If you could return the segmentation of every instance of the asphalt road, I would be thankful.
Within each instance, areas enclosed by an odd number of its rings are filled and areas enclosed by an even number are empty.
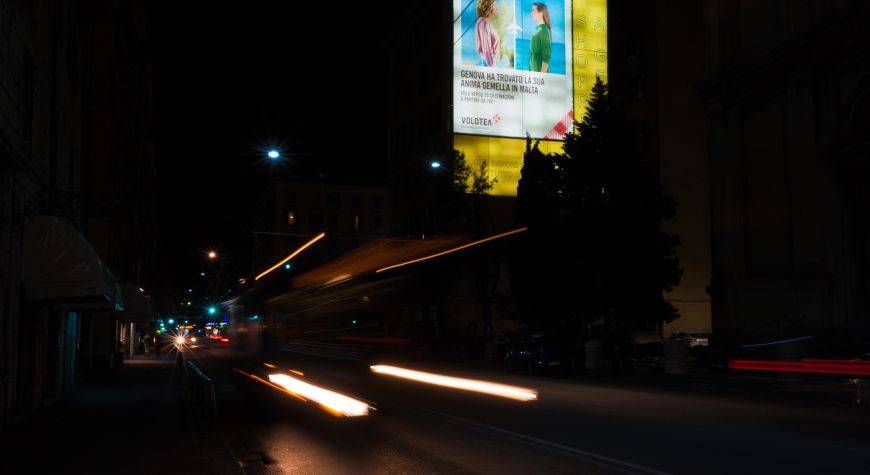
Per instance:
[[[671,473],[679,474],[788,473],[870,473],[870,412],[846,406],[757,400],[649,389],[625,389],[548,376],[534,377],[489,372],[450,370],[451,375],[482,379],[538,390],[539,400],[522,402],[374,375],[352,362],[300,357],[289,352],[258,359],[227,348],[200,348],[190,352],[192,359],[214,379],[219,409],[219,431],[247,473]],[[236,369],[265,377],[271,371],[295,369],[304,373],[302,379],[369,402],[377,409],[364,418],[335,417],[312,402],[299,400],[239,373]],[[270,370],[264,363],[279,367]]]

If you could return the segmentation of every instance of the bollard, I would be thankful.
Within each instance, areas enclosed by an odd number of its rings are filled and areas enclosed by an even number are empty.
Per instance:
[[[590,370],[599,369],[600,363],[605,345],[603,341],[595,339],[585,342],[585,369]]]
[[[664,344],[664,366],[665,374],[673,374],[684,375],[688,373],[687,356],[687,351],[688,347],[686,343],[682,341],[667,340]]]
[[[188,360],[187,362],[189,382],[189,389],[195,405],[198,409],[200,416],[205,417],[209,433],[215,429],[216,413],[216,399],[213,381],[192,362]]]

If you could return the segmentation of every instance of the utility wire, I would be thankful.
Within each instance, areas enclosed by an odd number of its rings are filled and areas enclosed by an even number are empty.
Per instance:
[[[359,234],[349,235],[345,233],[329,233],[324,237],[327,239],[356,239],[362,241],[372,241],[376,240],[392,242],[418,242],[422,239],[412,239],[388,238],[384,235],[357,235]],[[305,233],[286,233],[262,231],[248,231],[254,234],[258,234],[284,236],[309,237],[309,238],[314,236],[317,234]]]

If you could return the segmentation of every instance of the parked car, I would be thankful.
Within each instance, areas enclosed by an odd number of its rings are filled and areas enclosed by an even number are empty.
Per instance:
[[[534,334],[517,337],[509,344],[505,356],[506,366],[510,372],[524,371],[530,374],[545,368],[566,366],[568,361],[567,347],[557,336],[542,334]]]
[[[709,346],[709,334],[700,332],[687,333],[683,332],[676,332],[670,336],[670,340],[683,341],[691,348],[702,346]]]

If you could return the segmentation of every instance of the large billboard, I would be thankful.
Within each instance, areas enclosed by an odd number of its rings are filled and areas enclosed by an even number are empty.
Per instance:
[[[473,166],[482,161],[487,163],[491,177],[498,179],[492,195],[516,196],[527,132],[533,138],[544,139],[540,147],[547,153],[560,153],[563,135],[572,129],[572,119],[582,120],[597,76],[607,81],[607,0],[573,0],[569,2],[541,2],[546,9],[549,20],[550,53],[546,71],[542,71],[546,36],[536,35],[547,22],[533,2],[514,0],[453,0],[454,36],[453,64],[454,78],[453,97],[454,127],[453,146],[464,153]],[[563,52],[564,45],[570,45],[569,51]],[[507,118],[511,124],[500,125]]]
[[[560,139],[571,127],[574,112],[573,75],[572,7],[571,0],[549,0],[542,2],[527,0],[454,0],[454,81],[454,133],[500,137]]]

